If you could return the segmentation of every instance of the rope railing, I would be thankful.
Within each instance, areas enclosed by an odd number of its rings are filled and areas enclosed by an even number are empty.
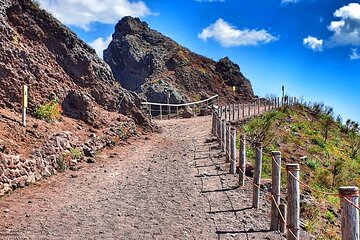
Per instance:
[[[197,112],[197,110],[202,108],[203,107],[210,108],[214,103],[218,101],[219,97],[218,95],[215,95],[211,97],[203,100],[187,103],[178,104],[168,103],[143,102],[141,104],[146,108],[148,113],[151,118],[158,115],[161,120],[165,114],[169,119],[171,114],[174,114],[178,119],[179,117],[179,113],[181,109],[188,107],[192,110],[192,115],[195,116]],[[201,105],[204,104],[204,106]]]
[[[261,166],[263,151],[261,144],[253,147],[256,152],[255,163],[254,178],[246,176],[246,161],[245,146],[246,142],[252,142],[252,140],[244,135],[240,136],[239,165],[239,185],[244,186],[245,179],[252,181],[253,191],[253,207],[258,208],[259,197],[261,192],[268,196],[271,202],[271,223],[270,230],[280,231],[283,232],[287,231],[287,239],[292,240],[300,240],[300,185],[305,188],[322,195],[337,196],[340,198],[341,212],[341,232],[343,240],[359,239],[359,211],[358,198],[359,196],[357,187],[339,187],[339,193],[324,192],[312,187],[300,180],[300,171],[299,164],[287,163],[285,169],[281,164],[281,152],[275,151],[271,152],[272,168],[272,191],[269,192],[261,188]],[[229,122],[237,116],[243,115],[230,110],[232,106],[228,107],[219,107],[213,109],[212,133],[217,139],[223,151],[231,163],[237,162],[236,156],[233,152],[236,147],[233,141],[236,140],[236,131],[232,132],[234,125],[230,128]],[[280,192],[281,184],[281,170],[285,170],[287,177],[287,209],[285,204],[280,203],[281,191]],[[277,107],[288,104],[296,104],[298,100],[294,99],[288,103],[278,104],[279,100],[277,100],[269,106],[263,108],[269,111]],[[260,105],[252,106],[260,112]],[[243,114],[246,108],[243,103]],[[252,114],[257,114],[255,109]],[[235,166],[230,166],[230,171]],[[251,109],[247,112],[251,113]]]

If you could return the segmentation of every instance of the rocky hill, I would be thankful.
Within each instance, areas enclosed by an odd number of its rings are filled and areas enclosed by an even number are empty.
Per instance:
[[[218,94],[225,100],[230,101],[239,101],[252,99],[254,96],[250,81],[244,77],[240,70],[239,66],[232,62],[226,57],[217,62],[194,53],[187,49],[181,46],[171,39],[154,30],[150,29],[146,23],[141,21],[137,18],[125,17],[115,26],[115,32],[112,36],[113,39],[108,47],[104,52],[104,60],[110,65],[115,77],[121,84],[125,88],[137,92],[141,96],[149,101],[158,102],[166,102],[167,90],[171,90],[171,103],[178,103],[203,99]],[[236,93],[232,92],[232,86],[236,86]]]
[[[47,101],[50,96],[63,100],[69,94],[69,90],[74,90],[89,96],[90,101],[109,111],[119,111],[134,118],[136,122],[142,124],[145,120],[138,108],[139,101],[136,96],[121,88],[114,79],[110,69],[96,54],[94,50],[78,38],[75,34],[44,10],[40,10],[36,4],[28,0],[1,0],[0,5],[0,51],[0,107],[20,110],[21,86],[26,83],[29,87],[29,106],[31,110]]]
[[[139,137],[144,128],[151,128],[150,122],[140,109],[140,100],[137,95],[124,90],[113,76],[111,70],[106,63],[97,56],[94,50],[78,38],[75,34],[44,10],[40,9],[37,3],[29,0],[0,0],[0,195],[18,187],[23,187],[44,177],[69,168],[76,170],[79,161],[94,162],[96,153],[106,147],[121,144],[125,144],[128,137]],[[21,126],[21,88],[25,83],[29,89],[29,103],[27,125],[26,129]]]

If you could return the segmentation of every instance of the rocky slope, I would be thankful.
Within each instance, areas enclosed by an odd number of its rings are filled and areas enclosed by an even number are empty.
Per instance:
[[[232,62],[226,57],[217,62],[194,53],[187,49],[181,46],[171,39],[154,30],[150,29],[145,22],[141,22],[138,18],[124,17],[116,26],[112,41],[108,47],[104,52],[104,60],[110,65],[115,77],[121,84],[125,88],[136,92],[149,101],[158,102],[166,102],[167,90],[171,90],[171,102],[175,103],[198,100],[218,94],[225,100],[231,101],[251,100],[254,96],[251,84],[242,74],[238,65]],[[237,89],[235,95],[232,91],[232,86],[236,86]]]
[[[29,0],[0,0],[0,195],[18,187],[23,187],[40,179],[68,168],[76,169],[76,163],[80,161],[94,162],[95,153],[105,147],[120,144],[124,144],[128,136],[136,137],[143,130],[139,127],[151,128],[147,117],[140,111],[140,100],[137,96],[120,87],[107,64],[97,56],[94,50],[78,38],[76,35],[45,11],[40,9],[37,4]],[[21,123],[21,87],[25,83],[29,88],[29,102],[27,128],[22,128]],[[59,115],[56,111],[63,113],[55,119],[40,120],[34,117],[44,115],[49,112],[49,106],[55,107],[50,110],[50,114]]]
[[[1,0],[0,6],[0,106],[20,110],[21,85],[25,84],[29,85],[29,106],[31,111],[36,106],[47,101],[49,96],[54,97],[54,95],[60,100],[64,99],[70,90],[76,90],[88,96],[89,101],[93,102],[102,108],[111,111],[119,111],[124,114],[134,117],[137,123],[143,124],[146,120],[138,108],[139,104],[137,97],[124,90],[115,82],[111,71],[105,63],[98,57],[93,49],[76,37],[76,35],[45,11],[38,8],[31,0]]]

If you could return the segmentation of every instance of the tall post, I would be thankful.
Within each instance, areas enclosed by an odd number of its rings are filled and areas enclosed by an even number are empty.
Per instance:
[[[168,111],[168,119],[170,119],[171,110],[170,103],[170,90],[168,90],[167,93],[167,97]]]
[[[261,102],[260,98],[258,101],[258,114],[260,114]]]
[[[230,142],[231,147],[230,164],[230,173],[236,175],[236,129],[233,125],[231,128],[231,144]]]
[[[22,126],[25,127],[26,127],[26,110],[28,106],[28,89],[27,85],[23,85],[22,88]]]
[[[239,184],[240,186],[244,186],[245,182],[246,158],[246,137],[244,134],[240,139],[240,143],[239,160]]]
[[[232,107],[232,112],[233,116],[232,119],[234,122],[235,118],[235,105],[233,102]]]
[[[160,105],[160,120],[162,120],[162,105]]]
[[[222,123],[221,127],[222,129],[221,133],[222,133],[221,147],[221,151],[224,152],[226,151],[225,146],[226,148],[226,120],[224,119],[222,119]]]
[[[249,103],[248,106],[248,116],[251,116],[251,103]]]
[[[178,106],[176,106],[176,117],[178,120]]]
[[[277,107],[280,107],[280,98],[278,96],[277,101]]]
[[[246,117],[245,116],[245,104],[243,101],[242,106],[242,118]]]
[[[252,207],[257,209],[258,208],[259,208],[260,187],[261,177],[262,159],[262,145],[263,144],[259,143],[257,144],[256,145],[256,152],[255,165],[253,183],[253,202]]]
[[[280,194],[281,174],[281,152],[277,151],[273,151],[272,154],[272,189],[271,193],[274,199],[272,199],[271,204],[271,219],[270,230],[279,230],[279,213],[277,207],[280,203]]]
[[[227,120],[227,105],[223,106],[225,107],[225,120]]]
[[[237,104],[238,114],[237,118],[239,121],[240,117],[240,103]]]
[[[215,111],[213,108],[212,115],[212,131],[211,132],[213,136],[215,133],[215,125],[216,127],[215,122]]]
[[[288,229],[287,238],[289,240],[299,240],[300,220],[300,185],[298,180],[300,176],[300,171],[299,164],[287,164],[286,167],[287,175],[287,179],[288,183],[287,184],[288,188],[287,201],[288,199],[287,208],[287,225]]]
[[[284,221],[281,217],[280,222],[280,231],[281,233],[285,233],[286,231],[286,225],[287,211],[286,204],[282,203],[279,206],[280,212],[283,217],[284,217]]]
[[[217,129],[218,137],[218,141],[220,145],[220,149],[222,147],[221,143],[222,139],[222,121],[220,117],[217,119],[217,127],[218,131]]]
[[[225,153],[226,157],[226,162],[229,162],[230,160],[231,145],[230,142],[231,144],[230,133],[230,123],[228,122],[226,122],[226,155]]]
[[[285,95],[285,88],[286,87],[282,86],[282,107],[284,105]]]
[[[353,206],[359,206],[358,202],[359,196],[358,187],[354,186],[347,186],[345,187],[341,187],[339,188],[341,215],[341,226],[342,240],[359,240],[359,211]]]
[[[196,114],[196,106],[197,105],[193,104],[193,115],[195,118]]]

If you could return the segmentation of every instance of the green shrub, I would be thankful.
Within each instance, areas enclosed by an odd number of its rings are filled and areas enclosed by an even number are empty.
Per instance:
[[[319,162],[318,161],[314,159],[308,158],[305,163],[308,167],[315,171],[319,166]]]
[[[58,170],[61,172],[64,172],[67,168],[66,156],[61,156],[58,158],[57,159]]]
[[[37,118],[48,121],[48,122],[59,119],[61,115],[61,107],[57,100],[53,100],[43,105],[38,106],[35,110],[34,114]]]
[[[331,211],[327,210],[325,213],[325,217],[329,222],[333,223],[335,219],[335,215]]]
[[[74,160],[80,160],[82,158],[83,154],[83,152],[79,149],[70,147],[72,148],[69,149],[71,156],[71,158]]]

